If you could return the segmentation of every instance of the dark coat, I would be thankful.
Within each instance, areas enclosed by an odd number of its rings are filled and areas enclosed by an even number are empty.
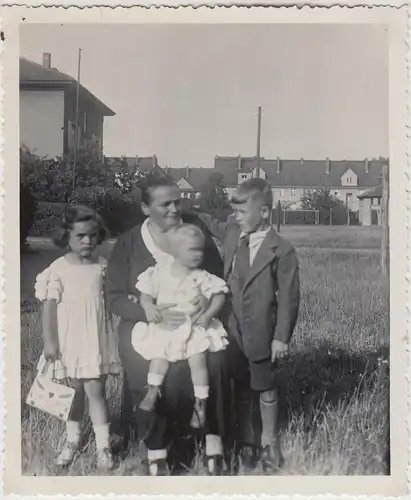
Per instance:
[[[232,296],[226,313],[228,333],[234,336],[250,361],[258,361],[270,357],[272,340],[276,339],[285,343],[289,342],[297,320],[300,300],[299,266],[294,247],[286,240],[279,236],[275,230],[271,229],[263,241],[256,255],[239,297]],[[225,238],[224,249],[224,278],[228,280],[239,241],[240,229],[236,227],[230,230]],[[235,309],[241,312],[234,314],[233,301],[238,305]]]

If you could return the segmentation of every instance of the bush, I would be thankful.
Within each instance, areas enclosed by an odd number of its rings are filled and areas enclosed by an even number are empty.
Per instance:
[[[29,188],[20,182],[20,246],[23,247],[35,220],[36,214],[36,202]]]
[[[37,236],[50,237],[53,231],[60,222],[62,212],[65,206],[65,203],[51,202],[38,202],[36,214],[33,226],[32,227],[30,233],[33,236]]]

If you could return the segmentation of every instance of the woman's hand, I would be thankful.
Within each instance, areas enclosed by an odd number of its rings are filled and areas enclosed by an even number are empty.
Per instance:
[[[182,325],[187,319],[186,314],[180,311],[174,311],[169,309],[176,306],[175,302],[171,304],[162,304],[156,307],[161,315],[161,322],[171,329],[175,329]]]
[[[158,323],[162,321],[162,314],[159,310],[155,304],[146,304],[144,307],[145,312],[147,321],[150,323]]]
[[[45,340],[44,343],[43,352],[44,358],[48,361],[55,362],[58,358],[59,360],[60,355],[58,343],[51,340]]]
[[[191,318],[192,324],[197,324],[197,323],[199,319],[205,312],[208,308],[209,304],[209,301],[204,295],[200,294],[192,301],[192,303],[194,307],[195,308],[193,313],[191,314]]]

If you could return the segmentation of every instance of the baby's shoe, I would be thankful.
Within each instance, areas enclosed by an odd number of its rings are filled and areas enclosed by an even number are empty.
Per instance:
[[[139,407],[142,411],[150,412],[154,410],[157,401],[160,396],[160,388],[157,386],[152,385],[148,385],[147,392]]]
[[[97,449],[96,463],[97,461],[97,468],[101,471],[111,471],[114,467],[114,461],[112,453],[110,449],[108,448]]]
[[[59,467],[69,467],[72,463],[77,452],[79,447],[79,443],[75,442],[66,441],[58,457],[56,462]]]
[[[204,427],[206,418],[206,399],[195,398],[195,401],[193,413],[190,423],[190,426],[195,429],[199,429]]]

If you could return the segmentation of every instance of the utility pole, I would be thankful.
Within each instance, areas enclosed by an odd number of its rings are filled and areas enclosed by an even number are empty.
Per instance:
[[[258,109],[258,119],[257,138],[257,165],[256,169],[257,177],[258,179],[260,176],[260,152],[261,132],[261,106],[259,106]]]
[[[382,274],[386,277],[389,273],[389,178],[388,165],[384,164],[383,166],[382,179],[382,204],[381,209],[383,234],[382,235],[381,262]]]
[[[73,193],[75,191],[76,183],[76,165],[77,161],[78,137],[78,131],[79,123],[78,125],[79,117],[79,102],[80,80],[81,58],[82,49],[78,49],[78,67],[77,86],[76,99],[75,122],[75,134],[73,154],[73,170],[72,189]]]

